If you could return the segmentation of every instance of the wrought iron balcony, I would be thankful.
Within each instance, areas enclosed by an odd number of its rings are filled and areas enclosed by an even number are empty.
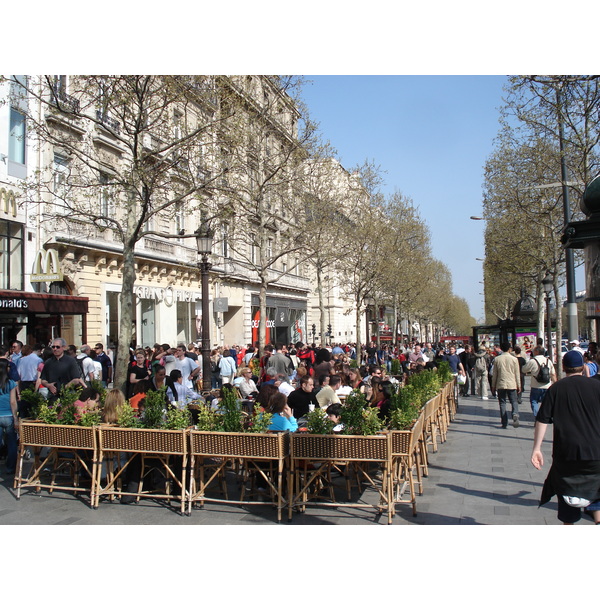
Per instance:
[[[62,110],[69,112],[78,113],[80,106],[79,100],[71,96],[66,93],[63,85],[56,81],[52,86],[52,103]]]
[[[120,126],[119,122],[115,119],[111,117],[104,111],[100,109],[96,109],[96,118],[109,130],[116,134],[120,134]]]

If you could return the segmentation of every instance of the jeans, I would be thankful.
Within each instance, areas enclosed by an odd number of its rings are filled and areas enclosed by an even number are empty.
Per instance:
[[[497,389],[497,395],[499,402],[502,427],[506,427],[508,423],[508,418],[506,406],[507,400],[510,401],[512,408],[512,417],[518,419],[519,415],[517,394],[516,389]]]
[[[540,388],[534,388],[532,387],[530,391],[530,402],[533,415],[535,417],[537,416],[541,403],[548,389]]]
[[[17,456],[17,432],[15,429],[13,416],[0,416],[0,446],[5,435],[7,450],[6,469],[7,473],[14,473],[16,468]]]

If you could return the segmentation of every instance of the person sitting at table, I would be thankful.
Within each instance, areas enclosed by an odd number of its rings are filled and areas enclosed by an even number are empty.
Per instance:
[[[109,424],[117,424],[118,412],[120,407],[127,403],[125,396],[121,390],[115,388],[108,391],[106,395],[102,412],[102,422]]]
[[[323,387],[320,391],[316,393],[318,403],[321,408],[326,408],[330,404],[342,402],[341,401],[337,394],[337,390],[341,387],[341,377],[338,375],[331,375],[329,379],[329,383]]]
[[[344,425],[340,421],[341,413],[342,409],[342,405],[338,403],[329,405],[326,409],[326,413],[327,419],[331,420],[335,425],[333,428],[332,432],[339,432],[344,429]]]
[[[82,389],[78,400],[74,402],[76,421],[80,418],[83,413],[94,410],[98,407],[99,395],[98,391],[93,388],[87,387]]]
[[[241,370],[242,381],[240,382],[238,386],[243,399],[245,399],[249,397],[258,395],[258,390],[254,381],[252,378],[252,370],[247,367],[243,367]]]
[[[183,408],[193,400],[201,399],[201,394],[197,393],[183,384],[183,377],[181,371],[173,368],[169,376],[173,384],[173,387],[167,387],[167,399],[172,405],[181,408]]]
[[[133,396],[128,400],[133,409],[139,412],[140,410],[139,404],[146,398],[147,391],[150,389],[150,382],[146,381],[140,381],[133,386]]]
[[[311,403],[314,407],[318,405],[318,401],[314,392],[314,381],[312,377],[308,375],[304,375],[300,380],[300,386],[288,395],[288,404],[292,409],[294,417],[297,419],[304,417],[309,413]]]
[[[269,429],[272,431],[286,431],[295,432],[298,428],[298,423],[294,417],[291,409],[287,403],[287,398],[284,394],[277,392],[270,397],[270,402],[268,410],[273,416]]]

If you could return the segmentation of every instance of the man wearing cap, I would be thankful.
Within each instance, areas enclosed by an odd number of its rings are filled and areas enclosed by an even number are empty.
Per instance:
[[[573,340],[569,342],[570,349],[578,352],[582,355],[586,352],[580,347],[579,342],[578,340]]]
[[[596,524],[600,524],[600,380],[583,376],[584,357],[574,349],[564,354],[562,364],[566,376],[552,385],[546,393],[536,418],[533,449],[531,459],[533,466],[539,470],[544,464],[541,446],[548,424],[553,423],[552,465],[543,486],[539,506],[545,505],[555,494],[558,499],[558,519],[565,524],[573,524],[581,519],[581,508],[585,508],[591,513]]]

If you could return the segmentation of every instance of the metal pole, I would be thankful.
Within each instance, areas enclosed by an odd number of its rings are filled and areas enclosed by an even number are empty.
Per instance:
[[[575,282],[574,257],[574,252],[572,248],[565,248],[565,255],[566,282],[567,300],[567,320],[568,336],[569,340],[579,340]],[[559,132],[559,143],[561,167],[561,178],[563,198],[564,225],[565,229],[571,218],[569,192],[567,182],[567,174],[564,147],[564,130],[561,103],[561,94],[558,86],[556,92],[557,109]],[[559,335],[561,333],[557,331],[557,340]]]
[[[547,326],[546,324],[547,332],[547,337],[548,357],[551,363],[553,361],[553,353],[552,334],[551,325],[550,302],[550,294],[546,293],[546,306]]]
[[[202,308],[202,336],[201,343],[202,365],[202,386],[203,392],[209,392],[211,388],[210,348],[210,333],[209,329],[210,325],[209,316],[209,270],[211,266],[208,262],[207,256],[203,255],[200,265],[201,275],[201,286],[202,296],[201,300]]]

